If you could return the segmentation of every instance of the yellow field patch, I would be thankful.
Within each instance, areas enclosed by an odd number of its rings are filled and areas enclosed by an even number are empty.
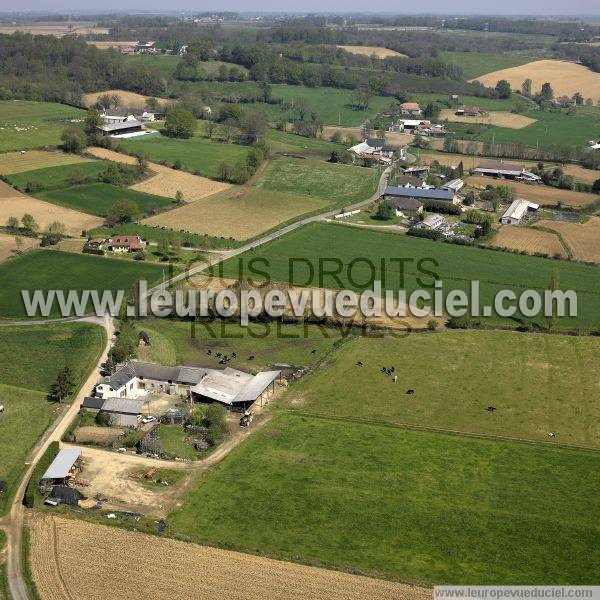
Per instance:
[[[198,200],[230,188],[230,184],[219,182],[183,171],[177,170],[154,163],[148,163],[148,168],[154,174],[145,180],[130,187],[138,191],[170,198],[175,198],[179,190],[183,195],[183,200],[187,202]],[[137,158],[104,148],[90,147],[87,152],[98,158],[129,164],[137,164]]]
[[[239,186],[143,220],[143,224],[154,226],[162,226],[177,230],[214,236],[232,237],[237,240],[248,239],[297,216],[325,207],[329,202],[319,198],[300,196],[243,186]]]
[[[381,47],[371,46],[340,45],[338,47],[343,49],[348,52],[354,54],[366,56],[372,56],[374,55],[378,58],[397,57],[408,58],[407,55],[400,53],[396,51]]]
[[[491,111],[483,116],[477,117],[472,117],[461,115],[456,115],[454,109],[443,109],[440,113],[439,120],[447,120],[451,122],[486,124],[515,129],[521,129],[536,122],[536,120],[526,116],[502,111]]]
[[[321,137],[324,139],[331,140],[334,135],[339,132],[342,137],[342,142],[348,142],[349,139],[353,139],[357,143],[362,140],[363,134],[360,127],[324,126]],[[415,135],[397,132],[385,132],[385,137],[391,144],[400,145],[405,145],[411,143]]]
[[[0,26],[0,34],[5,34],[10,35],[17,32],[29,33],[33,35],[52,35],[58,37],[81,35],[106,35],[110,32],[108,28],[98,27],[92,22],[87,23],[83,22],[73,23],[63,22],[54,22],[23,24],[16,26]]]
[[[600,217],[592,217],[587,223],[574,223],[562,221],[542,220],[536,224],[546,227],[560,233],[563,238],[572,251],[574,259],[600,263]]]
[[[73,519],[60,518],[41,514],[30,514],[28,521],[31,542],[30,569],[38,592],[43,600],[72,600],[76,598],[123,600],[134,598],[162,598],[228,600],[274,600],[284,598],[288,600],[329,600],[333,598],[352,600],[375,598],[382,600],[426,600],[432,596],[432,590],[398,583],[280,561],[262,557],[203,546]],[[102,568],[98,569],[98,562],[89,558],[93,556],[102,556]]]
[[[55,220],[64,224],[68,235],[80,236],[83,231],[101,226],[105,222],[102,218],[59,206],[30,197],[15,190],[4,182],[0,180],[0,223],[5,224],[10,217],[15,217],[20,220],[26,213],[31,214],[42,230]]]
[[[572,62],[555,60],[538,60],[519,66],[492,72],[481,76],[472,81],[476,80],[489,87],[494,87],[499,79],[505,79],[510,83],[513,89],[519,89],[526,78],[532,79],[532,90],[535,94],[540,91],[542,86],[546,82],[551,82],[555,97],[565,95],[570,97],[579,91],[585,99],[592,98],[595,104],[600,98],[600,75],[581,65]]]
[[[64,165],[76,164],[90,161],[90,159],[73,154],[55,151],[51,152],[45,151],[29,150],[23,154],[20,152],[11,152],[0,154],[0,175],[6,175],[24,172],[31,170],[49,167]]]
[[[23,236],[19,236],[20,242],[17,242],[17,237],[13,235],[4,233],[0,233],[0,263],[10,257],[15,255],[17,251],[24,251],[40,244],[40,240],[39,239]]]
[[[106,94],[112,95],[116,95],[120,98],[121,106],[133,109],[144,109],[148,97],[137,93],[116,89],[99,92],[83,94],[82,99],[84,106],[89,107],[95,105],[99,97]],[[169,102],[167,99],[157,98],[160,105],[163,106]]]
[[[136,41],[113,41],[115,40],[107,41],[92,41],[86,41],[87,44],[92,45],[100,49],[116,48],[120,48],[132,46],[136,45]]]
[[[566,253],[558,237],[551,233],[523,227],[507,225],[501,227],[491,243],[492,246],[523,251],[533,254],[537,252],[547,254],[551,256],[557,254],[566,258]]]

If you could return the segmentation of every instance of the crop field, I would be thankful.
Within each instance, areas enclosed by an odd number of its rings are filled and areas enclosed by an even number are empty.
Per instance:
[[[83,110],[60,104],[19,100],[0,100],[0,152],[16,151],[60,144],[60,135],[63,129],[73,120],[79,120],[84,118],[86,114]]]
[[[29,522],[31,541],[30,567],[36,587],[45,591],[44,600],[68,600],[81,597],[111,598],[115,600],[127,600],[138,595],[145,597],[175,597],[185,600],[208,598],[216,600],[229,600],[242,594],[245,600],[277,600],[283,597],[290,600],[330,600],[332,596],[352,600],[375,598],[382,600],[427,600],[432,591],[407,585],[300,565],[187,543],[87,522],[50,516],[31,515]],[[105,556],[101,576],[88,557],[99,552]],[[165,556],[169,560],[169,577],[165,577]],[[139,571],[144,573],[144,577],[132,578],[130,573]]]
[[[142,153],[150,160],[158,162],[165,162],[171,167],[178,159],[183,169],[211,178],[217,178],[219,174],[218,168],[221,162],[225,162],[232,166],[239,162],[245,162],[249,147],[240,145],[222,143],[198,136],[188,139],[174,139],[157,135],[119,141],[118,148],[126,152],[137,153]]]
[[[92,45],[100,49],[105,50],[110,48],[114,48],[118,49],[129,46],[132,46],[136,44],[136,40],[124,41],[110,40],[106,41],[90,40],[85,42],[90,45]]]
[[[105,35],[109,33],[108,28],[96,27],[94,22],[83,22],[71,23],[64,21],[50,21],[46,22],[39,22],[25,23],[14,26],[0,26],[0,34],[11,34],[17,31],[27,33],[34,35],[52,35],[58,37],[62,37],[68,35]]]
[[[89,162],[89,159],[78,155],[56,151],[41,151],[31,150],[24,154],[20,152],[4,153],[1,155],[0,166],[0,175],[6,175],[39,169],[49,167],[70,165]]]
[[[14,255],[18,248],[17,247],[16,236],[4,233],[0,233],[0,262],[1,262]],[[20,236],[20,251],[25,251],[35,246],[38,246],[40,242],[39,239],[24,236]]]
[[[486,185],[497,185],[502,184],[515,189],[518,197],[526,199],[544,206],[555,206],[559,205],[576,208],[583,208],[599,201],[600,197],[596,194],[555,188],[542,185],[535,185],[511,181],[500,181],[493,178],[482,176],[471,176],[468,180],[468,184],[478,188],[485,188]]]
[[[373,281],[381,280],[383,289],[395,290],[404,289],[409,293],[416,289],[432,289],[435,276],[443,281],[445,291],[459,289],[470,294],[470,280],[480,280],[480,306],[493,305],[493,298],[499,290],[511,289],[517,292],[528,289],[547,290],[554,270],[559,274],[561,290],[572,289],[578,293],[578,316],[559,318],[555,327],[599,328],[600,324],[600,292],[597,285],[598,273],[597,267],[448,244],[396,234],[331,224],[310,224],[256,249],[251,253],[227,261],[222,268],[224,277],[257,276],[246,271],[249,257],[267,260],[262,268],[273,280],[292,283],[299,286],[362,290],[372,289]],[[512,319],[501,318],[492,312],[492,316],[483,320],[516,326],[523,322],[523,317],[517,312]],[[546,327],[546,320],[542,316],[532,320]],[[402,257],[406,262],[405,266],[393,261],[394,257]],[[319,261],[324,257],[329,260],[319,270]],[[302,263],[289,263],[293,258],[303,258]],[[382,257],[388,257],[382,267]]]
[[[400,57],[407,58],[407,56],[399,52],[382,47],[372,46],[363,46],[341,45],[338,47],[350,53],[365,56],[376,56],[377,58]]]
[[[565,444],[600,449],[600,410],[595,399],[600,391],[600,367],[594,357],[600,352],[600,339],[592,337],[553,336],[503,331],[448,331],[434,335],[410,335],[400,339],[394,336],[360,337],[340,348],[328,364],[293,386],[286,397],[286,406],[297,411],[335,417],[357,418],[372,421],[430,427],[446,430],[548,442],[548,431],[557,433],[556,441]],[[398,381],[380,371],[384,364],[387,368],[394,366]],[[485,408],[494,405],[497,410],[491,414]],[[408,388],[414,389],[414,395],[405,394]],[[422,366],[436,364],[433,371]],[[360,360],[365,366],[356,366]]]
[[[27,318],[20,290],[40,290],[46,294],[49,290],[75,290],[80,292],[84,290],[124,290],[127,295],[131,291],[133,283],[139,278],[146,278],[150,286],[161,278],[163,269],[157,265],[101,257],[49,250],[41,250],[25,254],[0,265],[0,319],[23,319]],[[59,317],[60,313],[58,306],[54,302],[49,317]],[[90,301],[85,310],[93,310]]]
[[[450,122],[467,123],[486,124],[514,129],[521,129],[530,125],[537,121],[533,118],[523,115],[514,113],[499,111],[489,111],[486,115],[479,117],[472,117],[457,115],[455,113],[455,109],[443,109],[440,113],[439,120],[447,120]]]
[[[259,188],[302,195],[314,196],[328,200],[337,204],[344,203],[349,204],[368,199],[374,192],[379,180],[378,176],[373,180],[374,171],[365,168],[325,162],[314,159],[305,160],[290,158],[281,158],[271,162],[267,168],[256,180],[255,186]]]
[[[566,259],[567,255],[565,250],[558,237],[552,233],[519,226],[504,225],[498,231],[492,240],[490,245],[496,247],[507,248],[521,251],[525,251],[530,254],[539,253],[543,253],[552,256],[559,255]]]
[[[154,174],[142,181],[133,185],[130,189],[148,194],[152,194],[175,199],[179,190],[183,195],[184,201],[197,200],[230,188],[230,184],[215,181],[183,171],[177,170],[154,163],[149,163],[148,168]],[[125,154],[102,148],[87,148],[87,152],[98,158],[128,164],[136,164],[138,159]]]
[[[306,213],[326,207],[328,203],[322,198],[284,193],[245,186],[236,186],[227,190],[193,202],[167,212],[144,219],[143,224],[164,227],[217,237],[230,237],[236,240],[249,239],[282,223]]]
[[[84,94],[82,98],[83,105],[89,107],[95,105],[99,97],[106,94],[113,95],[117,95],[120,99],[121,106],[124,108],[135,109],[144,109],[148,96],[144,96],[133,92],[116,89],[99,92]],[[157,99],[162,107],[170,101],[163,98],[157,98]]]
[[[353,102],[353,91],[334,88],[311,88],[281,84],[271,85],[274,98],[281,98],[286,102],[290,102],[299,98],[305,99],[310,109],[316,111],[323,120],[326,125],[358,126],[371,116],[389,107],[393,102],[392,98],[380,96],[374,97],[366,111],[356,107]]]
[[[246,328],[235,322],[228,322],[217,320],[210,322],[197,322],[194,326],[191,322],[149,318],[142,321],[139,327],[148,333],[152,344],[144,349],[145,357],[151,361],[169,365],[179,365],[183,364],[202,367],[219,368],[217,352],[230,356],[235,352],[238,356],[229,363],[232,367],[247,370],[267,369],[277,363],[284,363],[301,366],[311,366],[320,360],[331,350],[342,335],[339,329],[322,327],[315,325],[299,325],[280,323],[252,323]]]
[[[6,407],[0,422],[0,455],[4,458],[0,462],[0,479],[8,483],[8,492],[0,496],[0,516],[8,508],[17,483],[23,471],[26,456],[45,430],[58,415],[57,406],[48,402],[46,396],[60,369],[68,362],[77,383],[81,380],[95,361],[104,343],[104,334],[102,328],[86,323],[75,323],[36,327],[20,327],[0,328],[0,403]]]
[[[599,554],[597,543],[600,506],[595,483],[588,475],[600,467],[598,453],[411,430],[342,420],[287,414],[278,416],[234,450],[184,496],[183,506],[169,516],[169,531],[185,539],[312,564],[328,564],[341,569],[424,582],[505,584],[524,581],[534,584],[546,581],[592,583]],[[236,511],[244,505],[244,520]]]
[[[538,60],[521,65],[491,72],[475,78],[486,86],[495,86],[498,80],[505,79],[510,83],[513,89],[519,89],[524,80],[528,78],[532,80],[532,91],[538,93],[545,82],[550,82],[556,97],[565,95],[570,97],[578,91],[586,98],[592,98],[595,104],[600,98],[600,79],[599,75],[586,67],[572,62],[557,60]]]
[[[94,215],[105,217],[116,202],[126,199],[135,203],[139,209],[136,217],[145,216],[154,205],[154,210],[167,208],[173,206],[173,202],[169,199],[159,196],[147,194],[131,189],[123,188],[104,183],[91,183],[53,190],[43,191],[33,195],[37,198],[55,204]]]
[[[82,231],[98,227],[102,224],[103,220],[97,217],[51,204],[31,197],[18,192],[2,181],[0,181],[0,223],[4,225],[11,216],[21,219],[26,212],[32,215],[42,230],[55,220],[65,224],[65,230],[68,235],[81,235]]]
[[[571,223],[562,221],[542,220],[535,224],[545,227],[557,232],[561,235],[572,251],[574,259],[600,263],[600,217],[592,217],[585,223]]]
[[[35,182],[40,184],[45,187],[59,187],[69,185],[71,177],[75,175],[92,179],[97,179],[99,175],[107,167],[107,162],[102,160],[92,160],[71,165],[62,165],[48,167],[10,174],[6,177],[9,183],[14,186],[23,189],[31,182]]]
[[[445,62],[459,67],[463,70],[463,74],[466,79],[470,79],[484,75],[492,70],[494,71],[522,65],[529,62],[534,59],[528,55],[505,52],[501,53],[446,51],[441,51],[438,56]]]

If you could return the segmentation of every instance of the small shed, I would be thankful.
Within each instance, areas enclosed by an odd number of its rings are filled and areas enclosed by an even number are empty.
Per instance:
[[[46,471],[41,478],[41,485],[59,485],[64,484],[70,479],[74,477],[76,473],[78,465],[82,455],[82,448],[62,448],[59,452]]]

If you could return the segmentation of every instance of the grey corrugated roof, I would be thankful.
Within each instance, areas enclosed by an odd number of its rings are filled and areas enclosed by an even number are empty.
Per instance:
[[[82,408],[93,409],[101,409],[105,401],[103,398],[95,397],[85,397],[81,405]]]
[[[231,404],[246,402],[254,402],[274,380],[280,375],[281,371],[267,371],[256,374],[252,379],[236,396],[232,401]]]
[[[520,173],[526,168],[521,164],[510,162],[506,162],[498,160],[490,160],[480,163],[474,170],[486,170],[501,171],[512,172],[512,171]]]
[[[123,398],[107,398],[104,403],[102,409],[105,412],[109,412],[129,414],[138,415],[143,407],[144,402],[140,400],[134,400]]]
[[[452,190],[436,189],[406,188],[392,186],[388,186],[383,194],[386,195],[395,196],[405,198],[410,198],[451,201],[455,198],[455,194]]]
[[[131,120],[130,121],[126,121],[114,123],[105,123],[98,126],[98,129],[105,131],[114,131],[139,127],[141,128],[142,124],[139,120]]]
[[[170,381],[176,381],[179,373],[180,367],[175,367],[167,366],[155,363],[133,361],[130,363],[135,376],[167,382]]]
[[[417,210],[424,205],[418,200],[414,198],[398,198],[391,201],[393,202],[397,209],[401,210],[404,209],[410,209]]]
[[[111,425],[118,427],[138,427],[139,423],[137,415],[131,414],[115,414],[111,416]]]
[[[82,448],[62,448],[59,452],[42,477],[42,479],[58,479],[66,477],[76,461],[82,455]]]

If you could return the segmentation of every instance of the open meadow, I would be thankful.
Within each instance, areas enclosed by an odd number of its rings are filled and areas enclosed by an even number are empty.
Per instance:
[[[556,97],[565,95],[569,97],[573,96],[576,92],[580,92],[584,98],[592,98],[595,104],[600,98],[600,76],[585,66],[573,62],[557,60],[538,60],[528,63],[487,73],[476,78],[480,82],[487,86],[494,87],[499,79],[505,79],[510,83],[513,89],[519,90],[524,80],[528,78],[532,80],[532,91],[537,94],[545,82],[550,82]]]
[[[249,257],[267,260],[261,268],[274,280],[294,283],[295,285],[357,290],[372,289],[373,281],[382,280],[382,289],[399,290],[432,289],[436,276],[444,282],[443,292],[459,288],[469,294],[471,280],[479,280],[481,305],[493,305],[494,296],[501,290],[511,289],[517,292],[528,289],[547,290],[554,270],[558,271],[561,289],[573,289],[578,293],[577,317],[562,316],[556,323],[557,328],[588,328],[597,329],[600,325],[600,296],[597,267],[566,262],[443,243],[397,234],[331,224],[309,224],[259,248],[248,254],[228,260],[221,269],[225,277],[251,276],[259,278],[247,270]],[[495,323],[516,326],[530,322],[517,311],[513,318],[501,318],[494,314],[481,320]],[[531,320],[544,328],[547,323],[542,316]],[[319,260],[323,260],[323,268],[319,269]],[[293,264],[289,261],[302,258]],[[401,256],[407,264],[399,261]]]
[[[333,596],[347,600],[363,600],[368,597],[383,600],[428,600],[432,591],[412,586],[305,566],[187,543],[87,522],[51,516],[32,515],[28,523],[31,534],[31,552],[30,567],[37,590],[44,590],[43,600],[69,600],[93,594],[99,598],[109,597],[114,600],[128,600],[138,595],[145,597],[176,597],[182,600],[209,598],[213,600],[229,600],[242,597],[246,600],[330,600]],[[100,577],[96,565],[86,557],[101,552],[105,557]],[[144,578],[131,578],[132,571],[143,570]],[[165,577],[165,557],[168,557],[169,577]],[[253,585],[247,585],[250,577]]]
[[[518,197],[537,203],[543,206],[555,207],[559,205],[567,207],[578,208],[584,208],[600,201],[600,197],[598,194],[561,189],[542,185],[536,185],[506,180],[499,182],[514,189]],[[488,185],[499,185],[498,179],[482,176],[470,176],[468,180],[468,184],[474,187],[483,189]]]
[[[239,162],[245,162],[249,147],[236,144],[229,144],[215,141],[197,135],[189,139],[174,139],[155,134],[151,136],[147,136],[118,141],[117,149],[127,152],[144,154],[149,160],[157,162],[164,162],[171,167],[178,160],[183,169],[214,179],[218,178],[220,162],[225,162],[232,166]]]
[[[8,507],[25,466],[24,462],[28,453],[51,423],[59,414],[59,407],[46,399],[49,389],[59,371],[68,363],[72,370],[74,380],[79,383],[97,359],[105,340],[104,332],[100,327],[85,323],[75,323],[36,327],[0,327],[0,401],[5,407],[0,423],[0,479],[7,482],[8,492],[0,495],[0,516]]]
[[[149,318],[139,322],[139,329],[148,333],[152,344],[140,350],[145,359],[167,365],[187,365],[211,368],[219,368],[219,359],[215,354],[219,352],[230,357],[234,352],[237,356],[228,363],[231,367],[250,371],[271,368],[278,362],[298,366],[311,366],[323,359],[326,354],[332,351],[342,336],[340,329],[308,324],[300,325],[281,323],[276,321],[268,323],[250,323],[247,329],[238,323],[219,320],[192,323],[188,321],[183,321]]]
[[[494,247],[505,248],[513,250],[525,251],[529,254],[542,253],[551,256],[559,255],[563,258],[567,258],[568,256],[558,236],[550,232],[538,230],[526,227],[507,225],[503,225],[497,231],[489,244]]]
[[[148,218],[143,221],[145,225],[166,227],[177,231],[182,230],[193,233],[244,240],[251,238],[282,223],[306,213],[326,207],[328,203],[322,198],[255,188],[248,186],[234,186],[224,191],[184,205],[169,211]]]
[[[46,146],[55,146],[61,143],[60,134],[65,127],[74,121],[84,120],[85,111],[73,107],[55,103],[37,102],[22,100],[0,100],[0,152],[39,148]]]
[[[77,185],[59,189],[42,191],[34,194],[36,198],[61,206],[97,216],[106,217],[113,205],[118,202],[125,199],[134,203],[138,208],[135,218],[142,217],[154,211],[172,207],[174,203],[170,199],[108,184],[99,182],[89,184]]]
[[[378,173],[370,169],[349,165],[330,163],[313,159],[306,160],[286,157],[271,161],[265,171],[259,175],[254,184],[257,188],[276,191],[322,198],[338,204],[350,204],[363,200],[367,200],[374,192],[379,181]]]
[[[38,184],[44,188],[57,187],[64,187],[70,184],[74,176],[78,181],[86,178],[93,180],[97,179],[101,172],[105,170],[107,166],[107,161],[101,160],[90,160],[76,164],[52,166],[9,174],[5,177],[11,185],[20,189],[24,190],[28,184]]]
[[[600,455],[591,452],[428,432],[342,420],[287,414],[277,416],[206,474],[184,496],[183,505],[169,516],[168,534],[194,541],[315,565],[330,565],[343,570],[422,583],[490,584],[593,583],[599,555],[598,544],[600,505],[594,476],[600,467]],[[244,506],[244,518],[239,517],[239,507]]]
[[[381,59],[391,57],[396,57],[407,58],[407,56],[398,52],[387,48],[374,46],[339,45],[338,47],[350,53],[369,57],[374,56]]]
[[[548,442],[548,432],[556,432],[556,441],[565,444],[600,449],[600,411],[596,399],[600,393],[600,368],[594,358],[600,351],[600,339],[592,337],[576,337],[493,331],[449,331],[439,334],[412,334],[401,339],[389,335],[358,338],[340,348],[326,365],[291,388],[286,398],[285,406],[301,412],[379,422],[429,427],[445,430]],[[381,366],[394,367],[398,380],[381,372]],[[493,414],[486,410],[489,404],[497,408]],[[406,395],[407,389],[414,389],[414,394]]]
[[[543,220],[536,222],[536,225],[547,228],[560,234],[571,250],[575,259],[600,263],[600,217],[591,217],[586,223],[575,223],[553,220]]]
[[[162,267],[152,264],[50,250],[36,250],[17,257],[0,265],[0,320],[19,320],[27,318],[20,290],[40,290],[46,294],[49,290],[74,290],[80,292],[84,290],[124,290],[125,296],[129,294],[135,281],[139,278],[147,278],[149,286],[161,279],[163,272]],[[53,302],[49,317],[61,316],[56,302]],[[94,308],[89,301],[85,310],[90,311]]]
[[[500,53],[482,52],[440,51],[439,56],[443,61],[461,68],[466,79],[470,79],[484,75],[489,72],[519,66],[531,62],[532,57],[524,54],[511,53],[507,52]]]
[[[3,226],[10,217],[22,218],[25,213],[32,215],[39,226],[43,230],[54,221],[59,221],[65,225],[65,232],[69,235],[79,236],[83,230],[89,230],[100,226],[104,221],[100,218],[45,202],[26,195],[12,188],[0,180],[0,222]]]

